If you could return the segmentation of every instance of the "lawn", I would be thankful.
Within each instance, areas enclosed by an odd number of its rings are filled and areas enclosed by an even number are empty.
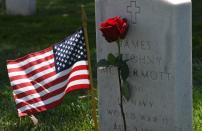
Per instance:
[[[86,91],[81,91],[73,92],[67,95],[62,105],[59,106],[55,109],[35,115],[40,121],[38,126],[34,126],[29,118],[23,118],[19,119],[15,108],[15,104],[12,97],[6,69],[6,59],[13,59],[24,55],[30,52],[38,51],[51,45],[59,41],[76,30],[76,29],[81,26],[80,8],[80,4],[86,5],[86,10],[89,20],[89,32],[91,48],[91,53],[93,64],[96,61],[95,56],[96,56],[95,49],[95,31],[94,0],[37,0],[37,13],[33,16],[24,17],[22,16],[9,16],[5,14],[4,10],[0,10],[0,76],[0,91],[3,95],[0,95],[0,130],[4,130],[8,131],[13,130],[56,130],[79,131],[91,131],[93,123],[90,110],[91,108],[89,97],[80,100],[80,96],[86,95]],[[194,78],[193,99],[193,117],[195,131],[202,131],[202,57],[202,2],[199,0],[193,0],[193,74]],[[94,74],[96,77],[96,70],[93,66]]]
[[[30,52],[38,51],[47,47],[59,41],[76,30],[81,26],[80,5],[83,4],[86,6],[86,10],[89,20],[89,30],[90,40],[91,46],[92,60],[95,61],[95,41],[94,8],[94,1],[90,0],[81,0],[77,1],[73,0],[68,0],[68,2],[64,0],[37,0],[37,13],[33,16],[24,17],[22,16],[11,16],[5,15],[5,11],[1,10],[0,17],[0,62],[0,84],[1,86],[0,91],[3,95],[0,95],[0,130],[7,130],[5,131],[14,130],[56,130],[79,131],[88,131],[92,130],[93,123],[91,117],[91,107],[90,102],[88,97],[83,99],[79,99],[79,97],[88,94],[84,91],[73,92],[67,95],[62,105],[59,106],[55,109],[36,115],[40,122],[39,126],[33,126],[32,121],[26,117],[19,119],[12,96],[12,93],[9,87],[10,86],[6,70],[6,59],[13,59],[24,55]]]
[[[193,39],[193,74],[194,82],[193,80],[194,85],[193,92],[193,112],[194,130],[197,131],[202,131],[202,78],[201,80],[202,76],[202,2],[199,0],[193,0]]]

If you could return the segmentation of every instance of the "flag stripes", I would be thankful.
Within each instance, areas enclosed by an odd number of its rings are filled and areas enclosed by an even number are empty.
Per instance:
[[[81,60],[76,62],[69,68],[58,73],[56,72],[54,55],[52,47],[41,51],[29,54],[24,57],[14,60],[8,60],[7,63],[8,74],[10,79],[14,97],[19,116],[23,116],[32,114],[37,112],[41,112],[52,108],[61,103],[66,93],[73,90],[89,88],[90,84],[89,82],[88,65],[86,60]]]
[[[52,49],[52,47],[48,47],[50,48],[47,48],[41,51],[33,53],[31,53],[23,57],[19,58],[15,60],[9,60],[9,65],[7,65],[7,67],[8,69],[13,68],[14,68],[18,67],[23,66],[30,63],[31,62],[33,62],[40,59],[44,59],[44,58],[53,54]]]
[[[26,116],[26,115],[40,112],[45,111],[48,109],[51,109],[55,107],[60,104],[63,100],[65,95],[66,94],[74,90],[85,89],[89,88],[89,84],[83,84],[78,86],[74,86],[72,87],[67,89],[66,92],[61,95],[60,93],[60,97],[55,97],[53,102],[53,100],[46,101],[45,104],[37,107],[36,106],[33,108],[29,108],[31,107],[33,106],[29,105],[29,106],[19,109],[18,110],[18,115],[21,116]],[[27,110],[26,110],[23,108],[28,108]],[[24,110],[26,111],[23,111]]]

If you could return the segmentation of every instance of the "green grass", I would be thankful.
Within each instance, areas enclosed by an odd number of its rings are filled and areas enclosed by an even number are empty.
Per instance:
[[[201,80],[202,76],[202,2],[199,0],[193,0],[193,22],[193,61],[193,76],[194,80],[193,97],[193,112],[194,130],[197,131],[202,131],[202,78]]]
[[[91,106],[88,99],[78,99],[78,97],[82,95],[86,95],[86,91],[80,91],[69,93],[65,98],[63,103],[59,106],[52,110],[35,115],[40,121],[38,126],[34,126],[29,118],[26,117],[19,119],[12,96],[12,92],[9,86],[9,82],[6,69],[6,59],[14,59],[22,56],[28,53],[38,51],[45,48],[50,46],[55,43],[72,33],[76,30],[81,26],[80,5],[83,4],[86,6],[86,10],[89,20],[89,31],[91,47],[92,60],[95,61],[95,38],[94,9],[94,0],[39,0],[37,2],[37,13],[32,16],[7,16],[2,9],[0,15],[0,73],[0,93],[3,93],[0,96],[0,130],[10,131],[11,130],[56,130],[79,131],[88,131],[93,130],[92,127],[93,123],[91,117]]]
[[[78,99],[79,96],[87,94],[82,91],[73,92],[67,95],[61,105],[52,110],[37,114],[36,116],[40,121],[38,126],[34,126],[29,118],[26,117],[19,119],[12,96],[12,92],[9,87],[9,82],[6,70],[6,59],[13,59],[24,55],[28,53],[38,51],[47,47],[59,41],[76,30],[81,25],[80,8],[80,4],[84,4],[86,6],[86,10],[89,20],[89,31],[92,60],[94,64],[96,60],[95,55],[95,31],[94,0],[37,0],[37,13],[33,16],[7,16],[4,11],[0,9],[0,77],[0,95],[0,130],[10,131],[15,130],[56,130],[79,131],[91,131],[93,123],[90,110],[91,106],[88,98],[82,99]],[[202,131],[202,59],[202,2],[199,0],[193,0],[193,72],[194,79],[193,98],[193,118],[194,124],[193,126],[195,131]],[[94,78],[96,75],[96,70],[94,66],[94,74]]]
[[[53,110],[49,110],[45,112],[36,115],[36,116],[39,120],[39,124],[36,126],[33,125],[31,120],[27,117],[20,118],[16,116],[17,113],[14,104],[10,104],[15,102],[9,101],[8,105],[6,101],[2,101],[0,104],[5,106],[1,107],[0,124],[0,130],[4,130],[8,131],[13,130],[48,130],[46,131],[53,130],[57,130],[78,131],[91,131],[93,123],[90,114],[90,104],[88,99],[78,99],[78,93],[70,93],[72,94],[68,94],[65,98],[64,103],[57,107]]]
[[[193,112],[194,130],[197,131],[201,131],[202,129],[202,89],[201,89],[202,87],[197,87],[193,88],[193,110],[194,108]]]

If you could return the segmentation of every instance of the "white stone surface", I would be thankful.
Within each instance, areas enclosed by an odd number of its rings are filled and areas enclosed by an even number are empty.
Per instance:
[[[6,0],[6,10],[8,14],[15,15],[33,15],[35,13],[36,7],[36,0]]]
[[[122,45],[121,50],[124,54],[124,58],[133,58],[129,63],[130,72],[129,81],[132,95],[129,101],[124,103],[124,109],[126,116],[127,127],[128,131],[192,131],[192,57],[191,53],[192,47],[192,43],[191,0],[96,0],[96,21],[97,33],[96,37],[97,47],[97,55],[98,61],[101,59],[106,58],[108,53],[112,53],[116,54],[117,49],[115,44],[106,42],[99,30],[99,23],[111,17],[117,16],[121,16],[129,20],[129,31],[127,36]],[[98,69],[98,83],[99,105],[100,127],[100,131],[123,131],[122,120],[119,106],[120,96],[117,72],[116,68],[109,69]]]

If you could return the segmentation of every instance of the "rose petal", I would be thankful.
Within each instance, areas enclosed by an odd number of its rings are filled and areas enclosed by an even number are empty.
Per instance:
[[[100,24],[100,29],[103,35],[108,42],[112,42],[117,40],[121,38],[122,40],[125,37],[128,30],[128,24],[126,19],[122,19],[120,16],[116,16],[112,18],[110,18]]]
[[[100,30],[101,30],[103,35],[108,42],[112,42],[118,40],[119,39],[120,33],[119,32],[115,26],[110,26],[112,27],[100,28]]]

